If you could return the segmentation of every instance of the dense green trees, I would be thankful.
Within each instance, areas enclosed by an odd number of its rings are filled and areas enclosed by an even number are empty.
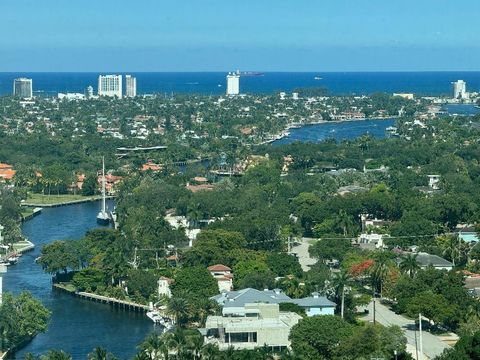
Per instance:
[[[463,286],[463,276],[459,273],[436,270],[432,268],[424,270],[418,270],[413,277],[407,274],[400,277],[396,282],[390,291],[389,297],[397,299],[395,307],[398,311],[406,313],[412,316],[421,313],[438,324],[454,329],[462,322],[466,320],[475,304],[475,300],[471,297]]]
[[[50,313],[38,300],[34,299],[30,293],[24,292],[17,296],[13,296],[11,293],[3,294],[3,300],[0,306],[0,336],[1,340],[0,347],[2,351],[8,349],[14,349],[23,342],[32,339],[38,333],[46,331]]]
[[[199,302],[207,300],[212,296],[218,294],[218,287],[217,282],[206,268],[202,267],[189,267],[180,269],[179,269],[175,277],[175,282],[172,288],[172,292],[175,297],[180,297],[192,302]]]
[[[314,316],[302,320],[296,325],[292,329],[289,336],[292,348],[295,353],[304,359],[332,359],[336,353],[339,343],[352,335],[353,331],[352,325],[335,316]]]

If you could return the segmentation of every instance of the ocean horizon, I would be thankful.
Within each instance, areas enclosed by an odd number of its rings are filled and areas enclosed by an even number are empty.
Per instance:
[[[403,92],[434,96],[447,95],[451,94],[451,82],[461,79],[467,82],[467,92],[480,92],[480,71],[410,72],[411,71],[383,72],[320,72],[264,72],[262,76],[242,76],[240,80],[240,89],[242,93],[263,94],[269,94],[279,92],[291,92],[299,88],[325,88],[330,95],[366,95],[378,92]],[[60,92],[72,92],[85,93],[86,88],[91,85],[97,91],[98,75],[111,73],[124,75],[131,74],[137,78],[137,94],[187,94],[220,95],[225,93],[226,78],[227,72],[0,72],[0,95],[7,95],[12,93],[14,79],[20,77],[32,78],[34,94],[38,96],[53,96]]]

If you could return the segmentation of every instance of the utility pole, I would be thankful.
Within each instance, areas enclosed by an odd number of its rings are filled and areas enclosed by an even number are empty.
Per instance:
[[[415,336],[415,344],[416,358],[417,360],[419,359],[418,350],[417,337],[417,333],[416,328],[414,332]]]
[[[376,323],[376,307],[375,296],[374,294],[373,301],[373,322],[375,326]]]
[[[420,312],[419,315],[419,332],[420,350],[420,360],[423,360],[424,357],[423,352],[423,345],[422,328],[422,316]]]

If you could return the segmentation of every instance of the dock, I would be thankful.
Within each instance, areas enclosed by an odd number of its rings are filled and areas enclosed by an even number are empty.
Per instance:
[[[66,292],[74,296],[91,301],[107,304],[113,307],[130,311],[141,312],[145,312],[149,310],[149,306],[125,300],[122,300],[110,297],[87,292],[73,291],[62,285],[63,284],[55,283],[52,286],[56,289]]]
[[[31,219],[36,216],[40,214],[43,209],[44,208],[39,207],[35,207],[32,212],[33,213],[27,214],[29,215],[22,216],[22,222],[24,222]]]
[[[35,245],[31,242],[28,240],[26,239],[24,240],[13,244],[13,248],[15,253],[19,253],[22,254],[26,252],[31,251],[35,248]]]
[[[25,202],[21,203],[21,206],[39,208],[37,207],[44,208],[50,208],[63,206],[77,204],[85,203],[89,202],[93,202],[101,200],[103,198],[100,196],[95,196],[90,198],[74,200],[48,204],[49,203],[37,203]],[[114,196],[106,196],[106,199],[114,199]]]

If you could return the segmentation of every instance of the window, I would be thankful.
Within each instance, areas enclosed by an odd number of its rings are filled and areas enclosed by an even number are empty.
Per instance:
[[[251,342],[256,343],[257,341],[257,332],[243,332],[239,333],[226,333],[225,336],[225,342],[228,343],[242,343]]]

